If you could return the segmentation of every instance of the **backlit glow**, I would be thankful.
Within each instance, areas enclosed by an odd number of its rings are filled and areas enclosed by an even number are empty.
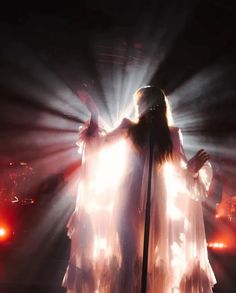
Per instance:
[[[6,230],[4,228],[0,228],[0,237],[4,237],[6,234]]]
[[[94,248],[94,258],[105,258],[110,255],[110,251],[111,252],[108,246],[107,239],[96,235],[95,237]]]
[[[125,142],[126,141],[122,140],[113,145],[103,149],[100,151],[98,159],[98,167],[96,172],[96,176],[94,182],[94,188],[98,193],[106,191],[105,190],[105,189],[119,184],[122,175],[124,170],[125,164]]]
[[[9,229],[5,227],[1,227],[0,225],[0,241],[4,241],[3,242],[7,240],[8,240],[9,236],[10,236]]]
[[[165,176],[166,186],[168,186],[168,197],[167,212],[169,217],[174,220],[178,220],[184,217],[180,209],[178,208],[176,203],[178,199],[178,195],[183,192],[186,192],[186,188],[184,183],[183,185],[183,181],[180,177],[176,176],[176,171],[173,165],[169,163],[165,163],[164,168],[164,172]]]

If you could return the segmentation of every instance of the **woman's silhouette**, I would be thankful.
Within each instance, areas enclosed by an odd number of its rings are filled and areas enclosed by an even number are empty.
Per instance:
[[[151,86],[146,86],[137,90],[134,95],[139,120],[135,122],[125,118],[117,128],[109,133],[104,133],[98,122],[98,112],[96,106],[90,96],[85,92],[79,90],[78,95],[86,105],[91,114],[90,122],[85,125],[80,132],[80,142],[83,146],[83,162],[76,208],[68,224],[69,234],[72,240],[70,264],[64,279],[64,286],[68,287],[68,292],[76,293],[81,292],[140,293],[145,217],[145,208],[148,174],[148,165],[150,157],[150,140],[153,147],[153,155],[150,222],[150,231],[147,292],[156,293],[187,292],[182,288],[188,288],[188,293],[210,293],[215,282],[215,278],[208,261],[203,220],[201,205],[201,201],[205,199],[211,178],[211,168],[208,162],[209,155],[203,150],[198,151],[192,159],[187,160],[183,148],[179,128],[169,126],[167,114],[168,106],[164,93],[161,89]],[[190,281],[192,277],[194,280],[192,288]]]

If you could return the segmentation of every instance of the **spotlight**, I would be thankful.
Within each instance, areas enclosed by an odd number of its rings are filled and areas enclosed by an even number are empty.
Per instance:
[[[4,237],[6,233],[6,230],[4,228],[0,228],[0,237]]]
[[[8,228],[4,226],[0,226],[0,242],[4,242],[8,240],[9,240],[10,236],[10,232]]]

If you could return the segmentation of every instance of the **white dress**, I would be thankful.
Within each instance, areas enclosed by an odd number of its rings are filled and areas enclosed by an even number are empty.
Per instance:
[[[147,187],[149,153],[148,149],[141,153],[136,149],[127,133],[126,127],[121,127],[112,133],[105,136],[98,134],[94,137],[87,137],[82,134],[83,154],[83,162],[81,170],[76,208],[68,223],[68,235],[71,239],[71,252],[69,264],[62,284],[72,293],[140,293],[144,230],[145,207]],[[188,172],[186,166],[187,160],[183,149],[180,131],[174,127],[170,128],[173,147],[173,159],[161,165],[153,164],[152,173],[151,214],[148,271],[148,293],[212,293],[212,288],[216,281],[208,259],[201,202],[206,198],[212,175],[211,167],[208,161],[200,170],[196,179]]]

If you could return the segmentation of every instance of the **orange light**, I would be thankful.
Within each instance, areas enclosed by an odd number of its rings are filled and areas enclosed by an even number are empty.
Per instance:
[[[4,228],[0,228],[0,237],[4,237],[6,234],[6,230]]]
[[[208,243],[207,246],[214,249],[223,249],[227,247],[227,245],[225,243],[221,242],[214,242],[212,243]]]
[[[5,228],[7,227],[0,226],[0,242],[2,242],[8,240],[8,239],[10,235],[9,229]]]

